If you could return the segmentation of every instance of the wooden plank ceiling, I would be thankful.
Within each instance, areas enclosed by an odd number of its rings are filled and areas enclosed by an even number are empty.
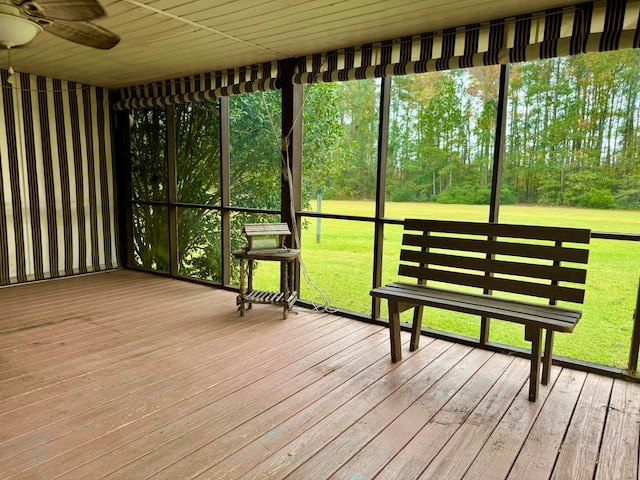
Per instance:
[[[220,70],[372,42],[543,10],[547,8],[579,3],[575,0],[538,0],[532,3],[507,0],[190,0],[101,0],[109,16],[94,22],[122,36],[121,42],[112,50],[100,51],[61,39],[45,31],[29,44],[12,50],[12,66],[17,71],[112,88],[135,85],[210,71]],[[0,66],[5,69],[8,60],[6,52],[0,50]]]

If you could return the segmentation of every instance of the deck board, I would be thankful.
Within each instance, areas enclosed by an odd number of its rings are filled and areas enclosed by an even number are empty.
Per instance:
[[[285,426],[288,435],[275,438],[267,443],[255,442],[206,474],[213,478],[230,469],[237,475],[241,474],[243,478],[280,478],[291,473],[317,454],[322,454],[323,448],[337,437],[347,428],[351,429],[373,407],[402,388],[408,382],[418,378],[439,377],[461,359],[467,352],[467,348],[448,345],[443,342],[436,341],[428,345],[420,355],[400,369],[389,361],[387,344],[385,358],[381,359],[370,382],[342,385],[332,394],[319,399],[314,410],[306,412],[313,423],[303,430],[298,430],[295,424]],[[261,452],[261,460],[251,465],[245,461],[249,452],[254,459],[256,450]],[[425,358],[433,359],[428,364],[425,368]],[[316,414],[319,410],[324,416]],[[419,388],[428,388],[427,384]]]
[[[559,480],[566,478],[570,478],[589,480],[593,479],[597,464],[599,448],[613,382],[612,379],[596,375],[588,375],[585,382],[565,438],[562,444],[562,448],[553,473],[553,478]]]
[[[197,395],[206,396],[205,401],[209,401],[208,390],[211,386],[211,381],[207,374],[207,370],[219,368],[218,376],[227,378],[223,388],[220,383],[215,390],[219,396],[248,384],[253,385],[268,368],[267,359],[281,355],[285,355],[294,341],[285,342],[280,342],[276,351],[272,349],[259,352],[248,365],[240,363],[244,354],[240,350],[223,358],[213,359],[210,350],[212,343],[204,344],[205,351],[201,353],[202,360],[198,361],[197,354],[197,346],[192,342],[191,354],[187,356],[178,354],[164,357],[163,362],[166,368],[149,372],[147,366],[114,372],[109,383],[99,385],[100,391],[109,391],[113,401],[91,408],[91,396],[98,392],[94,390],[88,399],[89,403],[83,405],[82,398],[76,399],[78,411],[85,407],[83,418],[76,416],[69,420],[82,425],[93,420],[95,421],[85,427],[84,436],[90,441],[107,431],[118,431],[118,435],[122,435],[123,431],[122,425],[137,415],[150,415],[164,408],[172,408],[175,415],[183,405],[176,406],[171,403],[178,399],[190,397],[189,408],[198,408]],[[61,458],[57,461],[65,466],[80,461],[80,451],[87,450],[94,454],[93,444],[81,447],[77,444],[69,449],[68,458]],[[241,375],[246,367],[251,368],[251,375]],[[82,388],[77,391],[71,392],[71,396],[82,395]],[[261,345],[266,346],[261,340],[256,340],[256,348]],[[51,414],[51,409],[45,409],[48,418]],[[135,423],[131,423],[128,430],[133,430]],[[309,349],[303,349],[300,354],[307,353]],[[95,423],[96,417],[102,421]],[[330,323],[325,329],[332,328]],[[152,402],[152,407],[146,405]],[[193,367],[195,361],[197,366]]]
[[[417,478],[425,467],[454,433],[480,399],[484,396],[496,377],[502,372],[511,361],[508,357],[475,350],[456,366],[440,381],[432,387],[426,396],[411,406],[393,427],[393,434],[386,437],[378,436],[378,447],[384,442],[405,443],[400,451],[386,462],[375,466],[381,470],[379,478],[394,478],[399,475],[403,478]],[[357,464],[345,465],[335,478],[343,478],[350,471],[357,476],[359,471],[367,472],[359,457],[359,469],[353,469]],[[407,422],[413,422],[417,429],[414,436]],[[371,450],[370,455],[375,453]]]
[[[370,405],[363,405],[359,412],[367,412],[353,424],[336,423],[336,427],[333,431],[340,431],[340,435],[324,445],[320,451],[294,471],[295,477],[315,479],[328,478],[340,467],[349,468],[343,465],[344,461],[364,447],[372,435],[378,436],[385,435],[387,426],[399,417],[407,415],[415,419],[417,414],[408,410],[416,410],[427,399],[431,405],[443,404],[449,398],[451,392],[459,390],[471,377],[490,355],[486,352],[471,351],[458,361],[454,363],[432,365],[432,368],[426,368],[410,379],[368,411],[365,410]],[[366,478],[363,470],[350,468],[346,473],[347,477]],[[385,443],[402,441],[402,436],[388,436]],[[381,451],[380,457],[368,458],[373,462],[384,460],[384,456]],[[427,408],[424,416],[428,418],[429,413]],[[434,389],[435,384],[444,388]],[[363,401],[368,401],[368,397],[363,397]],[[439,373],[446,373],[439,378]]]
[[[567,370],[563,370],[559,376],[525,442],[509,474],[508,479],[520,479],[525,478],[533,480],[550,477],[556,460],[557,452],[559,452],[573,413],[578,398],[586,377],[586,373]]]
[[[237,312],[234,293],[141,272],[118,270],[108,272],[0,288],[0,479],[270,478],[274,479],[435,478],[459,479],[552,478],[637,479],[640,430],[640,385],[554,366],[549,386],[542,386],[538,402],[527,400],[527,360],[425,337],[420,348],[395,365],[390,360],[387,328],[305,309],[282,320],[281,308],[257,304],[241,318]],[[402,333],[403,350],[407,351],[408,334]]]
[[[638,439],[640,435],[640,396],[636,385],[623,382],[615,382],[613,387],[610,401],[607,410],[607,417],[595,480],[629,480],[638,478]]]
[[[379,359],[385,352],[379,347],[382,343],[380,337],[367,344],[370,352],[365,352],[348,344],[359,340],[355,337],[342,334],[342,338],[328,345],[320,352],[322,356],[339,356],[335,361],[345,362],[347,374],[327,375],[332,369],[327,361],[319,363],[320,355],[310,356],[302,360],[306,370],[297,372],[280,371],[260,383],[255,383],[199,410],[187,421],[198,427],[186,432],[182,425],[184,420],[162,427],[162,431],[152,432],[165,440],[168,436],[167,427],[176,427],[176,436],[161,447],[141,458],[140,462],[128,465],[114,473],[113,478],[129,478],[140,473],[152,474],[170,468],[166,478],[178,478],[171,472],[176,469],[189,472],[190,477],[206,464],[199,461],[201,456],[216,452],[217,459],[235,451],[253,436],[257,436],[268,431],[286,421],[289,416],[305,409],[315,396],[339,385],[356,365],[350,361],[359,355],[368,356],[368,360]],[[154,435],[139,438],[139,445],[144,451],[149,441],[154,441]],[[232,430],[241,430],[241,434],[227,435]]]
[[[474,410],[423,472],[421,478],[461,478],[464,474],[484,444],[489,435],[495,428],[500,419],[504,416],[515,396],[524,388],[528,379],[524,373],[526,360],[517,358],[513,360],[500,378],[493,384],[488,392]]]

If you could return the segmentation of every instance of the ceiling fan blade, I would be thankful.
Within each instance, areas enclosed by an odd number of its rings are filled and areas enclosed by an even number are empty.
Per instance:
[[[120,40],[119,36],[100,26],[86,22],[78,22],[56,21],[47,26],[43,26],[46,31],[62,38],[87,46],[100,49],[109,49],[114,47]]]
[[[26,13],[37,17],[41,17],[51,20],[80,21],[87,21],[96,19],[107,15],[107,13],[100,3],[96,0],[26,0],[19,5]]]

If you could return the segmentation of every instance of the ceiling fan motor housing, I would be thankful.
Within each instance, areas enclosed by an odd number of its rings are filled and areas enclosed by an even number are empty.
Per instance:
[[[23,45],[31,41],[38,33],[42,32],[42,28],[37,24],[22,16],[20,9],[13,5],[4,2],[0,2],[0,45],[8,49],[17,46]]]

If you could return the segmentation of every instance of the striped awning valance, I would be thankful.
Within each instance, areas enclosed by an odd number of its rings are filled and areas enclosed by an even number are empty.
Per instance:
[[[497,20],[484,24],[477,24],[413,36],[308,56],[300,59],[299,72],[293,78],[294,83],[306,84],[310,83],[354,80],[505,63],[510,63],[590,52],[640,47],[640,1],[609,0],[550,10],[534,14]]]
[[[124,88],[119,91],[120,99],[115,103],[115,108],[119,110],[169,105],[204,100],[237,94],[259,91],[273,90],[279,88],[277,61],[262,64],[221,71],[200,74],[182,78],[132,87]]]

